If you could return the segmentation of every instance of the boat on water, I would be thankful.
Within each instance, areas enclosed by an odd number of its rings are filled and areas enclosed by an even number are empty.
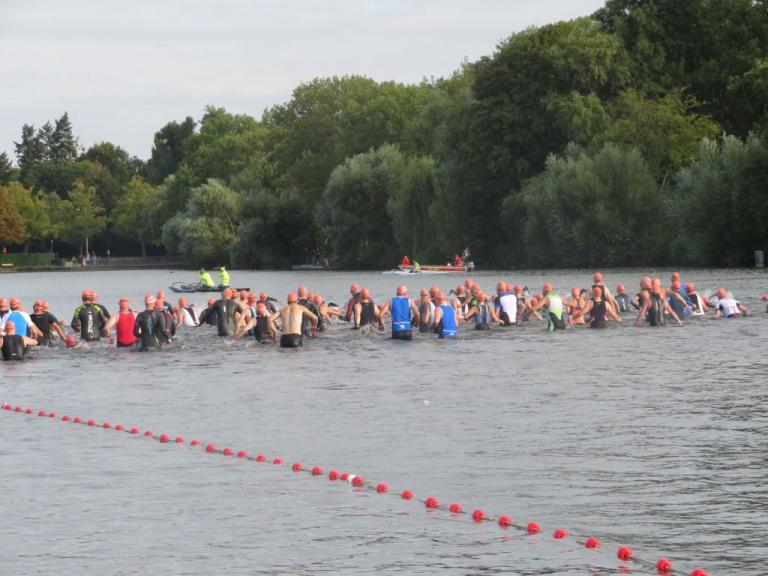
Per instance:
[[[175,282],[168,288],[172,291],[178,293],[214,292],[221,292],[226,286],[219,285],[219,286],[212,287],[196,282]],[[233,288],[238,292],[243,290],[250,291],[250,288]]]
[[[388,275],[414,276],[425,275],[440,275],[447,274],[450,272],[439,270],[424,270],[423,266],[420,270],[409,269],[397,268],[383,272],[383,274]]]
[[[456,255],[452,261],[445,264],[419,264],[411,261],[408,256],[404,256],[397,268],[384,272],[384,274],[395,274],[399,275],[416,274],[439,274],[464,273],[474,270],[474,262],[470,261],[471,254],[468,247],[463,250],[462,256]]]
[[[309,271],[313,271],[332,270],[329,266],[310,264],[297,264],[292,266],[292,270]]]

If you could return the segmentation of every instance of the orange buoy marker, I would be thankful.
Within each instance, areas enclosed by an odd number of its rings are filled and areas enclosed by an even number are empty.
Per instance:
[[[433,509],[438,507],[439,506],[439,502],[437,498],[433,497],[428,497],[425,501],[425,506],[428,508]]]
[[[472,514],[472,517],[475,522],[482,522],[485,518],[485,514],[484,510],[480,509],[475,509]]]
[[[666,558],[662,558],[657,561],[656,567],[659,574],[664,575],[671,573],[672,569],[672,564],[670,560]]]
[[[567,537],[568,533],[565,529],[559,528],[555,530],[553,535],[555,539],[563,539]]]
[[[617,552],[617,556],[620,560],[625,561],[629,561],[633,555],[633,551],[628,547],[620,547]]]
[[[498,524],[500,527],[505,528],[512,525],[512,521],[510,517],[507,515],[501,515],[498,520]]]
[[[585,543],[585,547],[589,549],[595,549],[599,547],[600,546],[600,542],[598,538],[594,537],[591,537],[587,539]]]
[[[528,534],[532,534],[531,535],[540,533],[540,526],[535,522],[530,522],[527,526],[527,530]]]
[[[401,498],[405,500],[409,500],[413,499],[413,495],[412,491],[408,490],[404,490],[401,495]]]

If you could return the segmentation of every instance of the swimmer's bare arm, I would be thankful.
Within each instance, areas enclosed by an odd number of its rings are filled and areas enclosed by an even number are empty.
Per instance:
[[[617,313],[614,309],[610,307],[606,307],[606,311],[607,311],[610,317],[619,322],[621,322],[621,315]]]
[[[280,327],[277,322],[278,319],[281,318],[280,313],[280,311],[276,311],[276,312],[269,316],[269,321],[271,325],[275,327],[276,330],[281,328]]]
[[[251,318],[240,326],[238,328],[234,336],[233,337],[232,342],[236,341],[255,326],[255,318]]]
[[[30,338],[26,336],[23,336],[23,341],[25,345],[29,347],[33,346],[37,346],[38,344],[37,340]]]
[[[307,317],[310,319],[312,327],[311,330],[311,335],[314,336],[317,330],[318,322],[319,321],[317,316],[306,308],[302,308],[302,315]]]
[[[474,317],[478,312],[478,308],[474,305],[463,317],[464,322],[468,321]],[[453,311],[457,314],[457,318],[459,316],[458,311],[459,310],[455,310]]]
[[[410,309],[413,314],[414,320],[414,322],[418,324],[420,321],[420,313],[418,307],[415,302],[411,300],[410,303]]]
[[[665,303],[665,309],[676,322],[678,325],[682,326],[683,324],[679,317],[672,308],[666,300]]]
[[[590,300],[579,310],[574,311],[571,318],[575,320],[585,315],[591,311],[594,303]]]
[[[60,325],[57,323],[52,323],[51,326],[53,330],[57,333],[62,340],[65,340],[66,336]]]

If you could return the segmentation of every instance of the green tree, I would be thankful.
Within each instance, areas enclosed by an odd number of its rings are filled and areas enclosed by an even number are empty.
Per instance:
[[[57,236],[59,226],[54,216],[59,206],[59,198],[55,194],[45,193],[26,188],[19,182],[12,182],[7,188],[19,213],[23,218],[26,232],[25,247],[27,253],[31,241],[51,240]]]
[[[149,215],[155,206],[155,198],[157,194],[157,189],[144,181],[140,178],[135,176],[125,187],[112,214],[113,229],[119,237],[140,242],[142,257],[146,259],[146,243],[158,241],[159,237],[153,235],[154,230]]]
[[[104,167],[121,186],[125,186],[132,178],[138,175],[144,163],[138,158],[132,157],[122,148],[110,142],[101,142],[93,145],[83,153],[80,159],[99,164]]]
[[[77,180],[73,189],[68,192],[67,199],[63,201],[61,206],[62,228],[60,233],[63,239],[77,246],[82,240],[85,251],[89,251],[89,240],[100,234],[106,227],[107,219],[104,215],[104,209],[100,202],[94,187],[85,185],[82,180]]]
[[[525,246],[531,264],[538,266],[596,266],[639,265],[656,263],[663,230],[663,200],[652,173],[637,150],[625,151],[612,144],[607,144],[593,156],[577,146],[570,146],[564,156],[550,156],[544,173],[529,180],[524,186],[521,201],[526,216],[524,232]],[[521,210],[514,195],[506,200],[505,213]]]
[[[395,243],[391,224],[387,214],[387,206],[391,196],[400,185],[400,176],[405,164],[404,156],[395,146],[386,145],[376,150],[350,158],[334,170],[330,178],[318,211],[318,220],[323,234],[328,240],[336,261],[347,266],[358,267],[390,265],[397,257],[398,249]]]
[[[729,133],[745,136],[763,113],[754,107],[755,97],[751,93],[729,89],[754,70],[758,61],[768,53],[768,11],[764,2],[749,0],[652,0],[610,0],[595,15],[607,30],[619,34],[630,56],[634,85],[643,93],[661,97],[670,90],[684,88],[700,103],[696,111],[709,115]]]
[[[162,227],[162,242],[169,252],[183,256],[185,260],[196,265],[218,265],[230,263],[230,250],[239,222],[240,202],[237,194],[218,180],[212,179],[204,184],[193,189],[186,210],[169,219]]]
[[[668,173],[672,173],[690,162],[696,155],[700,141],[704,138],[715,138],[720,131],[719,126],[708,117],[694,113],[695,102],[692,98],[683,99],[679,93],[671,92],[656,101],[641,97],[637,92],[631,90],[623,93],[610,105],[614,120],[611,126],[593,140],[596,148],[607,141],[638,149],[653,171],[660,178]]]
[[[7,186],[0,186],[0,206],[2,206],[2,210],[0,210],[0,243],[4,246],[7,244],[13,245],[22,243],[27,239],[27,234],[24,223],[24,219],[16,206],[12,196]]]
[[[44,160],[44,151],[45,145],[41,140],[40,136],[36,133],[33,125],[25,124],[22,127],[20,142],[14,142],[17,164],[20,170],[20,175],[23,182],[28,183],[28,175],[32,169]]]
[[[745,266],[751,263],[754,249],[768,249],[768,229],[765,224],[768,213],[768,144],[754,135],[744,141],[732,136],[728,136],[719,141],[707,140],[702,141],[697,159],[688,167],[679,172],[670,202],[671,219],[685,231],[676,236],[675,248],[678,254],[695,264],[727,266]]]
[[[55,126],[49,136],[45,139],[47,147],[47,154],[48,160],[55,163],[72,162],[77,158],[78,152],[78,144],[73,132],[72,126],[66,111],[61,117],[55,120]]]
[[[168,123],[154,135],[154,144],[150,158],[146,166],[146,177],[149,182],[156,185],[162,183],[164,179],[177,171],[184,157],[188,141],[193,136],[196,124],[192,117],[188,117],[181,123],[174,121]]]
[[[13,165],[6,152],[2,152],[0,155],[0,185],[4,185],[18,178],[18,170]]]

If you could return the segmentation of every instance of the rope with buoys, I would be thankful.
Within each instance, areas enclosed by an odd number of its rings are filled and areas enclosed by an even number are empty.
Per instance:
[[[93,419],[84,419],[78,416],[72,417],[68,415],[57,416],[56,412],[24,408],[6,403],[2,405],[3,412],[8,412],[54,419],[64,422],[126,433],[132,436],[141,436],[153,439],[163,444],[186,444],[191,447],[201,447],[206,453],[215,454],[261,463],[269,462],[267,455],[260,453],[254,456],[243,450],[236,451],[229,447],[220,448],[210,442],[203,446],[199,440],[193,439],[187,443],[184,437],[165,434],[155,434],[149,429],[142,431],[137,427],[127,427],[121,424],[114,425],[107,421],[98,422]],[[482,509],[475,509],[470,513],[464,510],[461,503],[441,504],[437,498],[432,496],[421,499],[416,498],[412,491],[405,489],[399,495],[401,499],[419,501],[429,510],[446,510],[455,515],[467,515],[475,523],[494,522],[502,529],[515,529],[529,535],[539,535],[542,529],[537,522],[530,522],[524,525],[515,523],[509,515],[489,515]],[[621,546],[616,553],[617,558],[625,563],[633,563],[646,567],[655,567],[658,574],[671,576],[683,573],[673,569],[672,562],[667,558],[661,558],[655,562],[638,558],[629,546]],[[369,483],[360,475],[331,469],[326,476],[331,481],[347,481],[357,489],[366,489],[381,494],[392,494],[387,483]],[[589,549],[595,550],[602,547],[601,541],[595,536],[587,537],[571,534],[565,528],[558,528],[553,531],[553,537],[558,540],[564,540],[570,537],[578,543]],[[306,473],[314,477],[325,476],[324,468],[318,466],[308,468],[299,462],[293,462],[290,466],[292,473]],[[707,572],[702,568],[696,567],[689,576],[708,576]],[[283,459],[275,457],[270,460],[273,465],[284,465]]]

